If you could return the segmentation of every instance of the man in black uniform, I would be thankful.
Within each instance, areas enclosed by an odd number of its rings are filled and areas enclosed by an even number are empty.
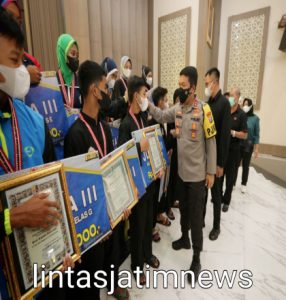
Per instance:
[[[222,95],[221,90],[219,85],[220,75],[220,71],[216,68],[212,68],[206,73],[205,78],[205,93],[206,97],[209,97],[208,103],[212,111],[217,131],[216,139],[217,151],[217,168],[215,180],[214,184],[211,190],[212,199],[213,205],[213,228],[209,235],[210,240],[216,240],[220,233],[221,205],[222,200],[221,189],[221,184],[228,153],[230,140],[231,121],[231,117],[230,108],[229,102],[226,97]],[[207,205],[208,192],[206,195],[206,203]],[[206,212],[206,207],[205,205],[204,216],[205,217]]]
[[[130,233],[131,267],[133,271],[138,267],[142,272],[140,276],[140,284],[143,285],[147,282],[143,272],[144,262],[154,268],[158,268],[160,263],[158,259],[152,254],[152,238],[153,216],[153,202],[155,190],[155,181],[148,187],[146,192],[137,205],[133,208],[131,217],[129,218],[130,222]],[[129,79],[128,84],[128,97],[130,105],[130,108],[126,116],[122,122],[119,129],[119,134],[118,145],[121,145],[132,139],[132,132],[133,132],[148,126],[146,111],[148,107],[147,90],[144,80],[140,77],[134,76]],[[149,148],[148,139],[142,138],[141,142],[137,144],[137,148],[140,158],[142,152],[147,152]]]
[[[109,125],[105,122],[100,120],[99,114],[100,108],[100,102],[108,96],[104,92],[106,84],[106,75],[103,69],[97,63],[90,61],[86,61],[79,67],[79,82],[83,98],[83,107],[80,116],[70,129],[65,139],[65,158],[87,153],[91,147],[99,152],[100,158],[104,157],[109,153],[113,151],[113,147],[111,131]],[[118,279],[119,257],[120,253],[119,244],[119,231],[117,226],[114,230],[112,235],[109,240],[103,242],[98,244],[88,251],[82,257],[82,263],[76,266],[75,273],[85,270],[90,272],[91,276],[98,270],[105,270],[108,274],[112,263],[115,267],[115,277],[114,282],[115,288],[114,297],[120,296],[120,299],[129,299],[128,291],[117,287]],[[70,299],[80,298],[85,299],[100,299],[99,290],[92,285],[92,289],[78,289],[74,283],[76,289],[70,289],[67,294],[70,295]],[[125,218],[129,217],[130,211],[125,211]],[[111,287],[110,278],[107,279],[109,290]]]
[[[240,90],[237,88],[231,88],[229,100],[231,107],[231,117],[232,121],[231,126],[231,138],[228,156],[225,169],[226,185],[226,189],[222,199],[223,205],[222,211],[227,212],[230,204],[232,192],[235,181],[236,169],[240,154],[240,145],[242,140],[247,138],[247,116],[244,112],[239,106]]]

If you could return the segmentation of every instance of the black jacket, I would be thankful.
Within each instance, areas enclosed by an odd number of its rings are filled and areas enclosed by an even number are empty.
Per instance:
[[[217,132],[216,138],[217,150],[217,166],[224,168],[225,166],[227,157],[229,149],[231,134],[231,111],[230,104],[226,97],[222,96],[221,89],[214,98],[210,98],[208,102],[213,114],[214,119]]]

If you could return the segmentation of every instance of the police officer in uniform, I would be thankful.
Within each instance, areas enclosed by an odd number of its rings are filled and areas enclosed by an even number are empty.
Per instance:
[[[180,88],[179,95],[180,102],[171,108],[163,111],[149,103],[149,112],[154,119],[160,123],[175,123],[176,127],[178,150],[178,170],[179,178],[178,186],[180,206],[182,237],[178,240],[173,242],[172,246],[174,250],[187,249],[191,248],[189,236],[189,230],[191,230],[191,237],[194,251],[193,258],[190,269],[193,273],[196,281],[201,270],[200,257],[200,253],[203,247],[203,216],[206,187],[211,188],[214,182],[214,175],[216,172],[216,131],[212,113],[208,104],[205,104],[196,98],[195,92],[197,83],[198,76],[196,68],[189,66],[183,69],[180,73],[179,84]],[[190,273],[187,280],[191,281],[193,278]]]

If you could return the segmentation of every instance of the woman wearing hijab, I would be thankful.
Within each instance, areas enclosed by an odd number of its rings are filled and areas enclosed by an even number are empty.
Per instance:
[[[120,64],[121,75],[120,77],[115,83],[112,96],[112,100],[124,96],[127,90],[127,82],[131,75],[132,71],[132,64],[131,59],[127,56],[123,56],[121,59],[121,66]]]
[[[101,64],[102,69],[103,68],[107,75],[106,78],[109,92],[112,94],[113,92],[114,86],[118,76],[118,71],[117,66],[115,62],[112,58],[106,57]]]
[[[79,109],[82,107],[80,92],[78,84],[77,72],[79,65],[79,50],[78,45],[71,35],[67,34],[62,34],[59,38],[57,44],[57,50],[56,48],[58,64],[57,78],[59,83],[63,98],[64,103],[67,109],[70,110],[74,108]]]
[[[151,68],[148,67],[143,65],[142,68],[142,77],[145,82],[148,89],[149,91],[152,87],[153,81],[153,76]]]
[[[250,164],[252,155],[254,151],[254,158],[258,157],[259,148],[260,130],[260,120],[258,116],[254,114],[253,103],[251,99],[245,98],[243,102],[243,108],[242,106],[243,111],[247,114],[247,119],[248,135],[247,139],[242,141],[241,147],[240,158],[240,162],[242,162],[242,173],[241,192],[246,194],[246,186],[248,181],[249,169]],[[239,162],[238,166],[241,164]]]

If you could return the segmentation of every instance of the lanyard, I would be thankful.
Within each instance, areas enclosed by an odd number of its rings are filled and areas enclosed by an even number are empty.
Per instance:
[[[129,112],[132,118],[136,124],[138,129],[139,130],[144,128],[144,126],[141,116],[140,118],[141,124],[141,128],[140,126],[137,119],[134,114],[131,108],[130,108]]]
[[[121,80],[124,86],[126,91],[128,90],[127,87],[127,86],[123,78],[121,78]]]
[[[61,70],[58,70],[58,72],[60,83],[61,90],[64,97],[64,101],[67,106],[71,108],[75,107],[74,106],[74,102],[75,88],[75,76],[73,75],[71,90],[71,93],[70,98],[67,94],[67,93],[64,81]],[[68,89],[70,88],[68,87],[67,87]],[[70,95],[70,92],[69,93]]]
[[[12,128],[12,132],[14,151],[14,160],[15,166],[13,167],[8,157],[2,147],[1,145],[0,147],[0,165],[6,173],[12,173],[16,171],[22,170],[23,166],[22,147],[22,145],[18,120],[13,104],[11,99],[9,99],[9,102],[11,110]]]
[[[79,119],[84,123],[93,139],[101,156],[101,158],[107,155],[107,148],[105,132],[104,131],[101,122],[99,122],[103,139],[104,145],[104,151],[103,153],[102,148],[90,126],[84,118],[82,114],[80,114]]]

